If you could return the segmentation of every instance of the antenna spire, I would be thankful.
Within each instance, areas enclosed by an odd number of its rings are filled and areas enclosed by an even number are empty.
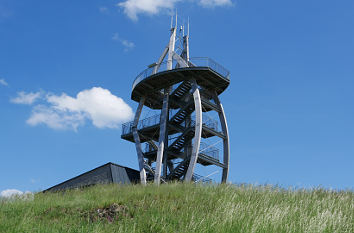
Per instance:
[[[171,14],[171,23],[170,27],[172,30],[173,26],[173,14]]]

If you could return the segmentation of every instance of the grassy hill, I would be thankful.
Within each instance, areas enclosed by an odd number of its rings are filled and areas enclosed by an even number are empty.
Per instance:
[[[331,191],[322,189],[308,190],[285,190],[280,188],[268,186],[234,185],[195,185],[174,183],[158,187],[151,185],[144,187],[137,185],[120,186],[116,185],[101,185],[79,190],[74,190],[58,193],[39,193],[35,195],[33,200],[13,200],[0,202],[0,232],[61,232],[204,232],[311,232],[323,232],[354,233],[354,196],[352,191]]]

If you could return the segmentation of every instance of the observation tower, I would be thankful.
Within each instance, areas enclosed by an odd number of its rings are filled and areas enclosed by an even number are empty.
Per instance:
[[[133,82],[131,99],[139,103],[135,115],[134,121],[123,124],[121,138],[135,143],[139,164],[141,184],[146,184],[147,180],[153,180],[156,184],[173,180],[179,180],[187,182],[210,181],[207,174],[195,175],[196,166],[207,167],[213,166],[221,171],[221,182],[226,182],[228,177],[230,153],[229,137],[227,124],[223,107],[218,96],[229,86],[230,80],[228,71],[210,58],[195,57],[197,58],[189,58],[189,24],[186,33],[184,25],[177,29],[177,15],[174,28],[171,21],[170,37],[169,41],[158,60],[139,74]],[[151,111],[158,113],[145,119],[140,119],[141,114],[144,107]],[[220,142],[222,149],[214,147]],[[217,143],[211,143],[210,139],[216,139]],[[213,113],[216,119],[207,116]]]

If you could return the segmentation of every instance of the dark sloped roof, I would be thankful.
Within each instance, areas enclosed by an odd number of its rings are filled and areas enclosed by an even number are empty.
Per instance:
[[[140,179],[139,171],[126,167],[110,162],[103,165],[81,174],[77,176],[51,187],[43,192],[50,191],[56,191],[74,188],[84,187],[97,184],[108,183],[120,183],[125,184],[134,183],[138,183]]]

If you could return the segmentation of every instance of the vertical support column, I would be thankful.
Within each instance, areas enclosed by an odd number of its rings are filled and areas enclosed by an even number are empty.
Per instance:
[[[221,104],[217,94],[215,91],[213,94],[213,98],[216,104],[220,110],[218,113],[222,129],[222,131],[225,137],[223,140],[223,162],[224,166],[222,175],[222,179],[221,182],[224,183],[228,180],[229,167],[230,153],[229,136],[227,123],[226,118],[222,104]]]
[[[140,175],[141,184],[144,185],[146,185],[146,173],[144,165],[144,161],[143,154],[141,146],[140,139],[137,128],[139,120],[143,106],[145,101],[145,97],[142,97],[140,100],[138,107],[136,111],[134,120],[132,128],[133,135],[137,152],[139,165]]]
[[[183,37],[183,50],[181,54],[181,56],[187,63],[189,67],[189,36],[187,35]]]
[[[190,161],[187,172],[185,176],[185,182],[190,182],[192,179],[196,163],[198,158],[200,145],[202,129],[202,108],[200,94],[196,81],[194,79],[193,86],[193,95],[195,107],[196,116],[195,123],[195,131],[194,142],[192,150],[192,154],[190,160]]]
[[[166,120],[165,135],[165,140],[164,138],[165,143],[163,143],[167,146],[164,146],[163,159],[163,177],[165,180],[167,176],[168,160],[168,156],[167,152],[168,148],[168,123],[170,114],[169,107],[168,98],[169,100],[169,95],[171,92],[171,87],[167,88],[166,88],[168,93],[167,100]]]
[[[165,88],[164,91],[163,104],[161,112],[160,123],[160,127],[159,142],[157,154],[156,163],[156,167],[154,179],[154,183],[158,185],[160,184],[161,173],[162,161],[164,153],[165,147],[165,143],[167,147],[168,141],[166,141],[167,122],[168,118],[168,109],[169,93],[169,89],[171,88]]]
[[[177,25],[176,24],[175,28],[171,28],[171,34],[169,43],[168,47],[169,47],[168,51],[167,66],[167,70],[172,70],[173,64],[173,57],[175,46],[176,29]]]
[[[167,166],[169,170],[170,174],[174,169],[174,166],[172,162],[170,161],[172,160],[168,160],[167,162]],[[166,176],[167,178],[167,173]]]

